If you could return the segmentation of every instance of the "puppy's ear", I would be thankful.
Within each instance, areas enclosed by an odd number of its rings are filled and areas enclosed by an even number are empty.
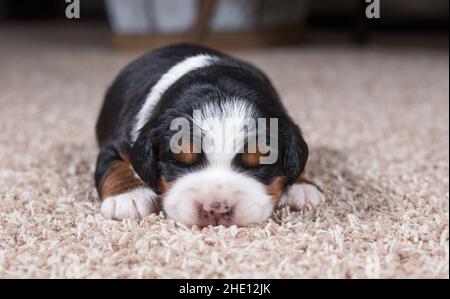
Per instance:
[[[157,179],[157,170],[156,163],[157,155],[156,151],[157,149],[151,140],[149,136],[145,136],[143,133],[136,141],[132,147],[130,151],[130,161],[133,168],[139,176],[148,186],[152,187],[156,187]]]
[[[305,168],[308,157],[308,147],[302,136],[299,128],[297,125],[293,125],[284,135],[284,147],[283,151],[282,162],[284,170],[284,174],[286,177],[286,184],[293,184],[298,178]]]

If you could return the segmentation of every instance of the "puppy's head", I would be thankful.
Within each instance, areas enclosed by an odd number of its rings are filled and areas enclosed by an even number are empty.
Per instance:
[[[131,151],[130,158],[134,169],[147,184],[159,191],[163,208],[168,217],[188,225],[235,225],[243,226],[264,221],[269,218],[280,197],[284,187],[296,181],[306,165],[308,150],[298,128],[286,114],[270,107],[265,107],[238,97],[218,97],[201,102],[187,101],[189,104],[170,109],[161,109],[162,113],[142,130]]]

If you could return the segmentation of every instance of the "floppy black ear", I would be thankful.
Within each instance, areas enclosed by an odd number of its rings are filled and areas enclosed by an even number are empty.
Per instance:
[[[284,145],[282,161],[287,184],[293,184],[298,178],[305,168],[308,157],[308,147],[301,134],[301,130],[295,124],[292,128],[287,131],[284,135]]]
[[[130,151],[130,161],[133,168],[142,180],[149,186],[155,188],[157,181],[157,171],[156,162],[157,154],[155,145],[151,141],[149,137],[142,134],[136,141],[132,147]]]

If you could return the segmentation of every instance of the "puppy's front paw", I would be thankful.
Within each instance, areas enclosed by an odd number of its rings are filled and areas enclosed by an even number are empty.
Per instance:
[[[297,210],[302,208],[307,205],[312,206],[316,206],[325,201],[325,196],[323,192],[319,188],[314,185],[306,183],[295,183],[287,188],[287,189],[282,195],[280,203],[280,207],[288,206],[292,209]]]
[[[156,212],[158,208],[157,200],[157,196],[155,192],[149,188],[140,187],[119,195],[111,196],[104,199],[101,208],[101,213],[105,218],[118,220],[127,219],[139,219]]]

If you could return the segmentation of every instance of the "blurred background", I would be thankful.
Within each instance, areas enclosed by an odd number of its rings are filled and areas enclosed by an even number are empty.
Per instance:
[[[75,25],[89,32],[95,31],[96,35],[111,46],[123,49],[146,49],[177,41],[193,41],[220,48],[246,48],[285,45],[296,45],[316,41],[328,41],[339,36],[338,41],[363,44],[368,43],[379,33],[405,33],[409,39],[413,35],[442,35],[448,35],[449,0],[342,0],[338,1],[328,0],[156,0],[47,0],[36,1],[16,0],[0,0],[0,21],[2,26],[19,25],[24,29],[51,24],[53,31],[55,26],[65,26],[65,31]],[[366,11],[371,4],[379,6],[379,18],[366,16]]]

